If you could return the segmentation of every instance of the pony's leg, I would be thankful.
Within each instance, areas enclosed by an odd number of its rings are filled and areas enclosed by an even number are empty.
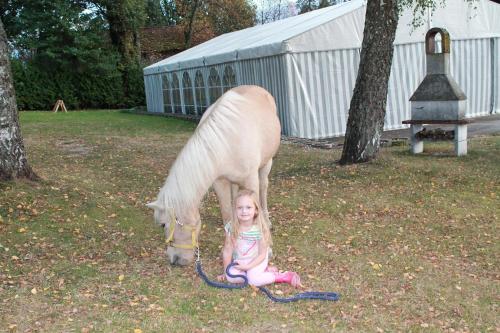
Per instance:
[[[252,172],[250,172],[250,174],[240,185],[244,188],[252,191],[255,192],[255,193],[258,198],[260,203],[259,181],[258,171],[256,170]]]
[[[239,185],[235,183],[231,183],[231,203],[233,203],[236,196],[239,190]]]
[[[264,167],[257,171],[252,173],[244,182],[242,185],[243,187],[256,193],[257,198],[260,204],[264,218],[264,219],[268,224],[270,228],[271,226],[267,205],[267,189],[268,181],[267,176],[271,168],[272,162],[268,162]]]
[[[260,203],[266,220],[271,227],[271,223],[269,217],[267,198],[267,193],[269,181],[268,178],[272,165],[272,158],[259,170],[259,191]]]
[[[214,182],[213,186],[219,201],[223,221],[224,225],[232,219],[232,200],[231,188],[232,188],[231,184],[227,179],[223,178],[219,178]]]

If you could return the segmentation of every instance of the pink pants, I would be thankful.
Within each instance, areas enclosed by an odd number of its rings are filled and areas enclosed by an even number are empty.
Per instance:
[[[268,265],[268,258],[266,257],[261,263],[251,269],[247,271],[241,271],[233,267],[230,268],[230,273],[234,275],[238,274],[241,275],[246,275],[249,285],[260,286],[267,285],[275,282],[275,273],[265,271]],[[226,275],[228,282],[235,283],[242,283],[245,281],[241,278],[232,278]],[[251,261],[253,259],[250,259],[246,261],[240,261],[245,264]]]

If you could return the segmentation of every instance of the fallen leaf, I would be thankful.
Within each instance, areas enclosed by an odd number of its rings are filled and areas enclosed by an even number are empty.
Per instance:
[[[19,229],[18,230],[19,233],[23,233],[27,231],[27,229],[23,227]]]

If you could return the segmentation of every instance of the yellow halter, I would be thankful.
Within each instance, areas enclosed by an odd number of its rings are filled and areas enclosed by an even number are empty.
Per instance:
[[[185,225],[181,224],[176,217],[173,209],[169,209],[170,217],[169,235],[166,241],[167,244],[172,242],[171,246],[174,247],[184,249],[196,249],[198,246],[196,235],[196,226]],[[173,239],[174,234],[176,225],[178,225],[184,229],[191,232],[192,244],[179,244],[174,242]]]

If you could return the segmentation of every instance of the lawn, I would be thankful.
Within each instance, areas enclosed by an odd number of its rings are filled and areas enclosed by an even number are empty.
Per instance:
[[[276,304],[251,289],[228,291],[205,286],[192,267],[172,267],[166,262],[165,239],[161,228],[153,224],[152,212],[144,205],[155,198],[177,154],[196,126],[187,121],[106,111],[84,111],[64,113],[21,112],[21,124],[30,163],[43,180],[36,183],[24,181],[0,183],[0,332],[327,332],[337,331],[368,332],[496,332],[500,331],[499,298],[500,136],[470,138],[468,156],[454,158],[452,143],[426,143],[424,155],[412,156],[407,147],[383,148],[375,162],[345,167],[338,166],[339,150],[319,150],[283,141],[271,173],[269,197],[274,245],[272,262],[279,267],[299,271],[307,290],[340,292],[340,302],[305,301],[289,304]],[[208,192],[201,208],[203,227],[200,237],[202,261],[207,274],[213,277],[221,272],[220,251],[224,235],[217,202],[213,192]],[[296,292],[287,286],[277,285],[270,288],[276,294],[291,295]]]

